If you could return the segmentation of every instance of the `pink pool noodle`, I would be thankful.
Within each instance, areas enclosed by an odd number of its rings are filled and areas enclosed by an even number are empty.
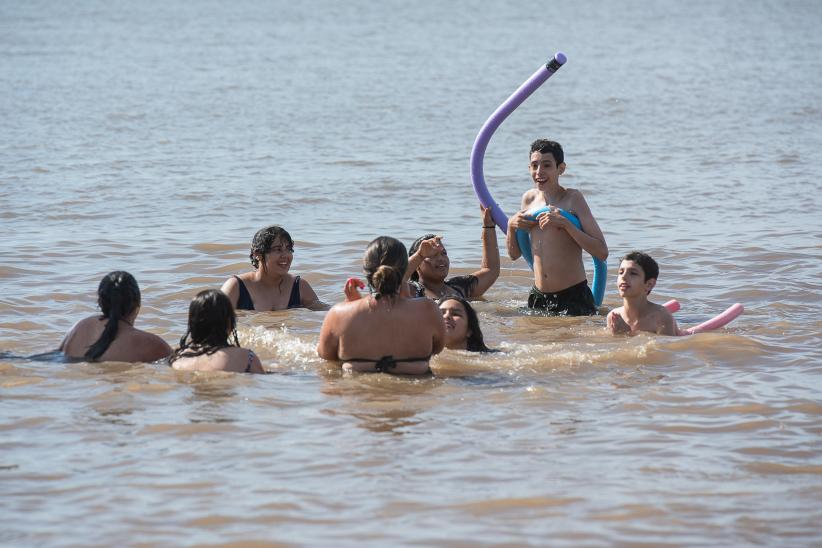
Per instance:
[[[687,335],[713,330],[721,327],[729,323],[741,315],[744,311],[743,305],[739,303],[735,303],[723,312],[711,319],[691,328],[680,330],[680,334]]]

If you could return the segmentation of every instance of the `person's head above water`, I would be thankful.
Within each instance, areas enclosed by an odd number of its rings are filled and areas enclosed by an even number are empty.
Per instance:
[[[235,331],[237,322],[235,312],[227,296],[219,290],[210,289],[199,292],[191,302],[189,308],[188,324],[192,343],[200,345],[221,346],[227,346],[229,334]]]
[[[536,139],[531,145],[529,154],[529,158],[534,152],[538,152],[542,154],[549,153],[554,157],[555,163],[558,166],[564,162],[564,152],[561,145],[555,141],[544,139]]]
[[[643,281],[646,281],[650,279],[658,280],[659,270],[658,263],[649,255],[641,251],[631,251],[621,258],[621,261],[632,261],[641,267],[644,276]]]
[[[100,319],[107,319],[104,330],[97,341],[91,345],[85,355],[86,359],[95,360],[104,354],[116,337],[120,320],[132,322],[139,311],[141,303],[141,293],[135,278],[130,273],[123,271],[115,271],[106,275],[101,281],[98,287],[98,304],[102,313]]]
[[[384,297],[392,297],[399,294],[403,278],[408,265],[408,257],[405,246],[397,239],[387,236],[381,236],[371,242],[365,252],[363,259],[363,271],[377,301]]]
[[[617,274],[617,284],[620,295],[624,297],[631,292],[625,293],[628,287],[632,269],[637,269],[641,270],[642,276],[642,283],[645,295],[649,295],[652,290],[655,286],[659,275],[659,268],[657,262],[649,255],[640,251],[631,251],[622,257]]]
[[[444,246],[439,239],[438,243],[441,247],[441,251],[434,256],[425,258],[418,268],[411,275],[410,280],[415,281],[419,281],[421,271],[426,278],[431,277],[445,279],[450,271],[450,259]],[[434,234],[427,234],[415,240],[411,245],[408,252],[408,256],[410,257],[417,253],[423,241],[438,237]]]
[[[283,252],[293,253],[294,247],[293,240],[288,232],[283,228],[277,225],[273,225],[260,230],[254,235],[249,256],[252,264],[255,269],[259,268],[262,265],[265,269],[265,256],[275,247],[281,247]]]
[[[446,347],[450,349],[463,349],[478,352],[488,352],[492,350],[485,345],[478,317],[472,305],[466,300],[460,297],[445,297],[438,302],[446,327]]]
[[[239,346],[236,330],[236,315],[233,307],[229,299],[222,291],[210,289],[199,292],[189,305],[188,328],[180,341],[180,348],[175,354],[172,360],[184,356],[194,356],[206,354],[212,354],[218,350],[230,346]],[[233,335],[233,343],[228,340]]]

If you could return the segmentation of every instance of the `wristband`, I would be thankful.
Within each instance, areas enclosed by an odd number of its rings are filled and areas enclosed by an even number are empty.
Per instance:
[[[491,225],[489,226],[483,225],[483,228],[486,229],[492,229],[496,228],[496,225]]]

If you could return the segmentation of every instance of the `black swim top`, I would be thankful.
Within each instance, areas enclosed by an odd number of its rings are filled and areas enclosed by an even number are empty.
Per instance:
[[[341,359],[341,361],[348,362],[371,362],[375,363],[375,369],[379,372],[389,373],[396,368],[398,363],[403,362],[409,362],[426,361],[430,360],[431,355],[424,357],[416,358],[396,359],[389,355],[376,360],[374,359],[363,359],[359,358]],[[430,374],[430,367],[428,371]]]
[[[239,284],[239,295],[236,307],[237,310],[256,310],[253,301],[249,292],[241,278],[235,275],[234,278],[236,278]],[[289,309],[301,307],[301,299],[299,286],[300,276],[295,276],[287,307]]]
[[[464,275],[450,278],[444,282],[445,285],[456,291],[458,295],[464,299],[468,299],[478,282],[478,278],[473,275]],[[409,283],[414,289],[414,297],[425,297],[425,286],[419,281],[409,281]]]

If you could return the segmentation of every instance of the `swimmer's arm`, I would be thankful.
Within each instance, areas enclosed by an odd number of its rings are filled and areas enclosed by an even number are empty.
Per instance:
[[[223,283],[221,290],[224,294],[228,296],[232,304],[232,306],[236,308],[239,298],[239,284],[236,278],[232,276]]]
[[[421,246],[416,253],[409,257],[407,268],[402,280],[401,288],[405,288],[408,293],[405,297],[410,295],[409,284],[411,277],[423,262],[424,258],[421,252]]]
[[[167,358],[171,355],[173,351],[170,345],[160,337],[151,333],[147,333],[143,343],[144,353],[143,361],[149,363]]]
[[[339,360],[339,337],[335,332],[337,321],[337,312],[333,307],[326,315],[321,328],[317,349],[317,353],[320,358],[333,361]]]
[[[445,348],[445,325],[442,313],[439,308],[433,300],[429,300],[430,305],[427,313],[429,316],[429,320],[434,327],[434,332],[432,338],[432,355],[440,353]]]
[[[481,206],[483,223],[482,236],[482,261],[480,269],[472,274],[477,278],[477,283],[468,297],[478,297],[482,295],[492,286],[499,276],[500,270],[500,258],[495,225],[492,217],[490,208],[485,208]]]
[[[581,231],[566,220],[566,224],[565,228],[567,232],[575,241],[580,247],[594,257],[603,261],[607,259],[609,252],[604,236],[597,222],[593,216],[582,194],[577,191],[576,198],[573,203],[575,212],[580,221],[583,230]]]
[[[608,313],[606,321],[607,327],[612,335],[631,335],[631,328],[623,319],[619,311],[621,309],[615,309]]]
[[[539,223],[525,219],[525,213],[536,197],[538,193],[534,188],[525,192],[522,197],[520,210],[509,218],[506,234],[506,247],[510,259],[515,260],[522,256],[516,237],[516,231],[518,228],[528,231]]]
[[[522,254],[518,244],[516,233],[517,229],[528,231],[539,224],[535,221],[532,221],[526,218],[525,211],[519,211],[509,218],[506,236],[506,245],[509,257],[513,260],[520,258]]]
[[[301,277],[299,283],[301,302],[301,306],[314,311],[324,311],[330,308],[328,305],[320,300],[311,286],[305,279]]]
[[[658,326],[657,333],[663,335],[675,336],[678,335],[678,327],[672,314],[664,308],[660,307],[661,309],[659,313],[661,317]]]
[[[77,321],[74,325],[64,337],[59,346],[57,351],[61,351],[65,354],[70,341],[75,335],[81,326],[88,318],[81,320]]]
[[[266,374],[267,372],[263,367],[259,358],[252,350],[251,353],[251,363],[250,372],[257,374]]]

